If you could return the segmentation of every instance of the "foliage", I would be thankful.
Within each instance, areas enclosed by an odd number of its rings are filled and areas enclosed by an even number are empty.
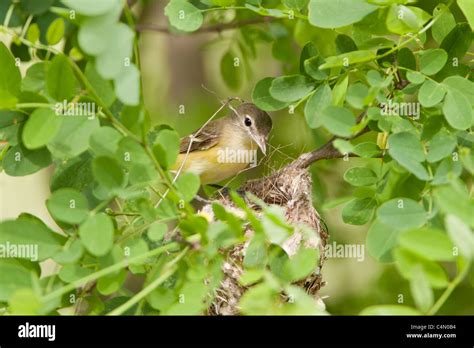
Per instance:
[[[322,312],[311,298],[293,283],[313,272],[320,257],[315,250],[303,248],[291,259],[281,245],[299,227],[287,225],[279,208],[264,205],[261,220],[234,195],[235,203],[245,211],[245,216],[237,216],[214,203],[215,222],[190,205],[199,188],[199,179],[193,174],[181,175],[176,181],[169,169],[178,155],[179,135],[167,126],[152,126],[141,92],[139,55],[134,13],[119,0],[7,1],[0,2],[0,31],[10,38],[9,46],[0,42],[0,134],[5,143],[1,152],[1,168],[10,176],[28,176],[54,163],[54,172],[47,209],[62,231],[54,232],[36,217],[26,214],[0,223],[0,243],[38,245],[38,259],[0,258],[0,301],[10,313],[54,314],[60,309],[81,303],[86,314],[198,314],[206,311],[223,276],[221,269],[227,252],[244,240],[243,229],[249,222],[255,232],[244,259],[245,271],[240,280],[243,285],[253,285],[239,302],[243,314],[313,314]],[[474,256],[474,208],[472,184],[474,169],[474,84],[472,76],[474,11],[471,0],[415,2],[408,0],[204,0],[198,1],[170,0],[164,11],[173,34],[189,34],[210,27],[230,23],[236,28],[229,50],[221,57],[220,70],[229,88],[238,91],[246,77],[252,74],[250,61],[260,58],[257,47],[262,44],[271,45],[274,59],[281,63],[283,75],[263,78],[255,86],[251,97],[256,105],[266,111],[290,110],[303,113],[308,127],[335,138],[333,144],[341,153],[363,158],[345,173],[344,180],[354,187],[354,195],[345,205],[341,213],[345,224],[369,225],[366,246],[372,257],[381,263],[394,262],[402,278],[408,280],[416,309],[406,305],[388,304],[367,307],[361,314],[436,314],[456,286],[464,279]],[[144,277],[143,287],[137,294],[124,287],[127,272]],[[37,262],[51,259],[61,266],[58,273],[43,278]],[[238,25],[242,22],[261,20],[261,25]],[[32,61],[22,74],[19,65]],[[183,240],[173,239],[178,227]],[[114,300],[106,302],[104,297],[113,294]],[[444,291],[437,298],[432,289]],[[93,111],[77,116],[77,110]],[[447,275],[454,264],[457,273]],[[285,302],[282,293],[293,299]]]

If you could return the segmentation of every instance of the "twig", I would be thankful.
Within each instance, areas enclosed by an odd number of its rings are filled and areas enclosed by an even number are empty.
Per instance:
[[[210,33],[214,32],[219,33],[226,30],[236,29],[243,26],[267,23],[271,21],[279,19],[274,17],[260,17],[256,18],[227,23],[221,23],[213,25],[206,26],[199,29],[189,34]],[[169,27],[151,23],[144,23],[142,24],[137,24],[135,29],[139,32],[148,31],[152,31],[164,33],[169,34],[173,34]]]
[[[297,167],[302,168],[306,168],[313,163],[319,160],[325,159],[329,159],[340,158],[347,156],[351,157],[355,157],[356,155],[351,153],[347,154],[343,154],[336,149],[333,144],[333,141],[337,139],[345,139],[345,138],[334,136],[325,144],[319,148],[308,153],[303,154],[294,162]],[[349,139],[357,138],[371,130],[367,127],[366,127],[358,133]],[[361,120],[364,114],[363,112],[358,118],[358,120]]]

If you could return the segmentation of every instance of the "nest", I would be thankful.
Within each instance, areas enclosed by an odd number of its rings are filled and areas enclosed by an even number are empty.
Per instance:
[[[302,157],[269,176],[260,179],[248,181],[240,188],[239,192],[253,194],[268,204],[275,204],[280,206],[284,209],[286,221],[293,226],[305,225],[315,233],[310,238],[304,237],[301,229],[296,228],[294,234],[284,243],[283,248],[290,257],[295,254],[302,243],[306,247],[319,249],[321,257],[318,266],[311,275],[295,284],[306,290],[323,309],[324,305],[317,292],[325,284],[320,273],[325,259],[324,250],[328,237],[327,231],[318,213],[314,208],[312,202],[312,184],[311,177],[305,165],[306,158]],[[241,285],[239,279],[243,272],[243,259],[249,242],[236,246],[229,252],[227,258],[222,267],[224,277],[215,293],[215,297],[208,309],[208,315],[239,315],[238,302],[248,288]],[[244,213],[236,207],[227,195],[216,200],[229,210],[243,217]],[[207,215],[213,217],[211,204],[207,204],[201,209]],[[259,215],[260,207],[246,199],[248,206]],[[245,232],[248,241],[253,233],[249,226]]]

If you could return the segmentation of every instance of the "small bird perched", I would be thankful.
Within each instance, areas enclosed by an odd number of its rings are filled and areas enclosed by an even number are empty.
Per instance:
[[[238,173],[248,167],[251,163],[256,164],[256,157],[257,147],[266,155],[266,145],[272,126],[272,121],[269,115],[251,103],[245,103],[232,110],[227,116],[210,122],[201,129],[181,139],[179,155],[177,161],[171,169],[178,170],[182,167],[182,171],[189,172],[199,175],[202,184],[217,183]]]

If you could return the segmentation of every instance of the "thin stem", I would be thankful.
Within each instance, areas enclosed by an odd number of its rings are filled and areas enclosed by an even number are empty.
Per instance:
[[[466,260],[466,264],[464,265],[464,269],[450,282],[448,286],[443,293],[438,299],[436,302],[427,313],[427,315],[435,315],[441,308],[454,290],[468,273],[470,266],[470,265]]]
[[[168,269],[160,276],[134,296],[129,300],[106,315],[110,316],[121,315],[134,305],[139,302],[155,289],[157,287],[163,283],[167,279],[177,270],[177,266],[175,266]]]
[[[6,14],[3,25],[4,27],[8,27],[9,23],[11,19],[11,17],[13,13],[15,5],[13,2],[9,7]]]
[[[449,8],[452,4],[454,0],[451,0],[447,5],[446,7],[445,7],[439,12],[437,14],[430,22],[417,33],[408,39],[402,42],[398,45],[386,52],[382,54],[375,57],[374,60],[378,60],[379,59],[387,56],[399,50],[414,40],[420,35],[424,33],[436,23],[439,19]]]
[[[20,104],[16,104],[16,109],[22,109],[39,108],[54,108],[54,106],[53,104],[43,103],[18,103]]]
[[[83,285],[96,280],[107,275],[115,272],[123,268],[127,267],[130,263],[139,261],[150,257],[155,256],[176,248],[180,245],[174,241],[170,243],[152,250],[143,254],[133,257],[125,259],[108,267],[84,277],[77,280],[46,295],[42,298],[43,302],[46,302],[63,295]]]
[[[149,294],[157,287],[160,285],[174,273],[177,269],[176,263],[184,256],[189,249],[187,246],[181,253],[168,263],[164,266],[164,270],[161,275],[148,285],[126,302],[112,311],[106,315],[121,315],[134,305],[139,302]]]

